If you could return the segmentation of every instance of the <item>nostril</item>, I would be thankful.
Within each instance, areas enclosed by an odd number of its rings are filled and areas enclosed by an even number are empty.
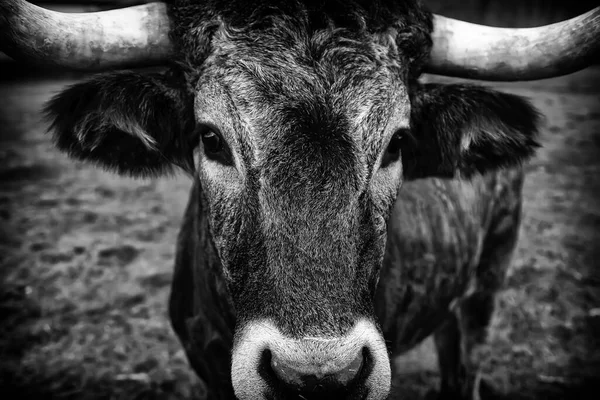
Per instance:
[[[267,350],[269,352],[270,364],[271,369],[274,373],[277,379],[285,383],[285,384],[298,387],[302,387],[303,383],[303,375],[298,369],[294,368],[290,365],[284,362],[278,357],[274,355],[269,351]]]
[[[364,358],[362,351],[357,354],[354,360],[350,362],[347,366],[343,368],[336,374],[337,380],[341,383],[345,385],[354,379],[358,374],[362,367]]]
[[[269,366],[277,386],[282,386],[287,390],[315,392],[328,392],[341,389],[350,385],[360,373],[365,363],[365,355],[364,351],[360,351],[350,362],[340,367],[339,365],[327,366],[316,364],[299,363],[298,361],[287,360],[268,350],[263,353],[263,362]]]

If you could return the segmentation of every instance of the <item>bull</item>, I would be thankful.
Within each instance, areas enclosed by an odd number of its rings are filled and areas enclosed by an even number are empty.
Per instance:
[[[154,3],[120,10],[85,14],[58,14],[18,0],[1,3],[2,49],[17,59],[61,67],[92,70],[167,63],[167,72],[143,74],[131,71],[105,73],[70,86],[45,106],[56,146],[76,159],[89,161],[116,172],[137,177],[154,177],[180,169],[192,176],[193,184],[178,241],[169,307],[173,327],[210,399],[383,399],[388,396],[393,373],[389,360],[434,334],[441,375],[440,398],[478,398],[481,386],[474,351],[485,341],[496,292],[500,289],[517,241],[521,213],[522,163],[535,154],[538,114],[526,99],[468,84],[424,84],[418,80],[423,72],[492,80],[528,80],[555,76],[582,69],[599,53],[600,8],[567,21],[532,29],[502,29],[473,25],[429,13],[418,1],[214,1],[173,0],[169,5]]]

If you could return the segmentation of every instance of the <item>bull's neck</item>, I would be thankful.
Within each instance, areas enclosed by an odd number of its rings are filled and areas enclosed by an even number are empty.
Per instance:
[[[170,301],[170,313],[173,326],[185,349],[189,360],[207,387],[211,388],[208,394],[208,398],[221,399],[234,398],[230,380],[231,351],[235,321],[235,316],[231,300],[226,288],[226,283],[220,267],[220,262],[208,228],[208,219],[204,209],[200,184],[197,179],[193,185],[179,236],[174,277]]]

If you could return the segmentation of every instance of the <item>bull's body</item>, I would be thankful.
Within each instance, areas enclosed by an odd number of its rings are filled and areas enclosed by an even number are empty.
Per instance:
[[[520,222],[522,175],[521,169],[496,172],[466,182],[457,180],[425,179],[407,183],[399,194],[389,226],[388,243],[376,299],[376,307],[385,337],[394,353],[400,353],[415,345],[433,332],[447,316],[455,301],[463,299],[467,296],[493,296],[502,283],[517,237]]]
[[[454,317],[462,307],[469,307],[462,319],[470,318],[472,323],[466,333],[475,345],[482,342],[492,309],[490,302],[501,284],[516,242],[520,219],[523,174],[521,168],[493,172],[469,180],[430,178],[407,182],[399,194],[388,227],[387,246],[374,306],[390,353],[394,356],[409,350]],[[199,207],[200,186],[196,183],[192,190],[179,239],[170,307],[173,326],[183,343],[190,361],[208,389],[208,398],[234,398],[230,381],[230,358],[235,326],[235,313],[222,276],[218,258],[214,254],[209,241],[210,234],[198,228],[204,217]]]

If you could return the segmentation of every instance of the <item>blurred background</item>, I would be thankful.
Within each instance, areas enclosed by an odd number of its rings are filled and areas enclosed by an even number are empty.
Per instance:
[[[203,398],[204,389],[193,373],[169,324],[167,308],[176,238],[191,182],[185,175],[144,181],[117,176],[69,159],[52,146],[41,111],[44,103],[55,93],[89,75],[71,72],[52,71],[19,64],[2,55],[0,59],[0,399],[117,399],[166,400]],[[490,342],[481,355],[484,376],[498,391],[497,399],[598,399],[600,384],[600,192],[600,67],[595,66],[571,75],[532,82],[502,83],[474,82],[528,98],[543,115],[539,152],[526,166],[527,176],[524,189],[524,214],[517,251],[505,288],[498,296],[498,310],[490,331]],[[527,27],[553,23],[582,13],[599,5],[598,0],[426,0],[433,12],[476,23],[505,27]],[[420,399],[438,383],[436,356],[430,339],[418,348],[394,361],[399,372],[392,399]],[[143,3],[136,0],[56,1],[32,1],[44,7],[67,12],[95,11]],[[426,76],[425,80],[456,84],[464,80]]]
[[[600,4],[597,0],[466,0],[462,1],[424,0],[424,3],[428,5],[432,11],[446,16],[460,19],[470,22],[502,27],[527,27],[552,23],[578,15],[592,9]]]

